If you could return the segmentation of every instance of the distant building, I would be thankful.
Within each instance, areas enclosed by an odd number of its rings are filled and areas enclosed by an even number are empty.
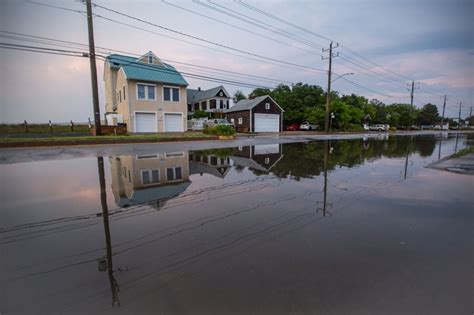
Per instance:
[[[283,158],[282,148],[282,144],[267,144],[263,145],[259,145],[240,147],[234,149],[234,153],[231,157],[235,165],[238,165],[243,167],[247,167],[251,170],[254,170],[267,173]]]
[[[172,132],[181,132],[187,130],[187,97],[186,90],[188,83],[174,67],[162,61],[151,51],[139,58],[115,54],[107,56],[104,66],[104,75],[106,106],[106,119],[109,124],[126,123],[128,132],[137,133]]]
[[[222,112],[230,107],[230,103],[231,96],[222,85],[217,87],[206,90],[201,90],[201,88],[195,89],[187,89],[187,98],[188,114],[191,115],[197,110],[200,110],[212,113],[217,112]]]
[[[284,110],[270,96],[266,95],[250,99],[245,99],[240,101],[229,109],[225,111],[227,119],[234,124],[235,128],[238,132],[278,132],[282,131],[283,114]]]

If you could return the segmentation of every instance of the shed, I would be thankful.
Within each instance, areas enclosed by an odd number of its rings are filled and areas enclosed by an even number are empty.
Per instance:
[[[234,124],[236,131],[241,132],[278,132],[282,131],[283,114],[284,110],[279,106],[277,102],[268,95],[264,95],[253,99],[249,99],[241,100],[229,109],[225,111],[228,120]]]

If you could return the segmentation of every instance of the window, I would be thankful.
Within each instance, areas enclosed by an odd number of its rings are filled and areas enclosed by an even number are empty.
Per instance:
[[[201,109],[203,110],[207,110],[207,101],[203,101],[202,103],[201,101]]]
[[[163,93],[164,101],[170,101],[179,102],[179,88],[163,87]]]
[[[156,100],[155,86],[154,85],[138,84],[137,85],[137,99],[140,100]]]
[[[122,100],[121,94],[122,96],[121,91],[119,91],[119,102],[123,101]]]
[[[143,185],[147,185],[160,182],[159,177],[159,170],[157,169],[153,169],[155,170],[141,170],[141,175],[142,183]]]
[[[170,168],[167,168],[167,180],[170,181],[177,180],[181,180],[182,178],[182,167],[174,167]]]
[[[220,108],[223,109],[224,109],[224,100],[220,100]]]
[[[229,109],[229,100],[226,100],[226,109]]]
[[[126,100],[125,91],[125,86],[123,86],[123,99]]]
[[[267,157],[266,157],[264,162],[265,164],[269,164],[270,163],[270,159]]]
[[[199,110],[199,103],[195,103],[194,105],[194,109],[195,111]]]
[[[230,119],[231,124],[235,124],[235,119],[233,118]]]
[[[213,156],[211,156],[210,159],[210,164],[214,166],[216,166],[218,161],[217,157]]]
[[[265,103],[265,109],[268,110],[270,109],[270,103],[266,102],[268,103]]]
[[[239,117],[238,120],[238,124],[241,125],[242,125],[243,121],[242,117]]]
[[[214,99],[210,100],[210,109],[216,109],[216,101],[217,100]]]
[[[148,55],[148,63],[152,64],[153,62],[153,56],[152,55]]]

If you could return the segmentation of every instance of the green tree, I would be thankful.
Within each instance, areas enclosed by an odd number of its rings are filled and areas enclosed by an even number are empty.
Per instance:
[[[418,125],[434,125],[439,119],[439,113],[436,105],[434,105],[429,103],[425,105],[424,105],[419,114],[416,121]]]
[[[234,103],[240,102],[239,101],[247,98],[244,93],[240,90],[237,90],[234,94],[233,99]]]

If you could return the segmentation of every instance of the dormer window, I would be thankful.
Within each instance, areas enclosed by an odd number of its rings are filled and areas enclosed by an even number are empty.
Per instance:
[[[148,55],[148,63],[153,64],[153,56],[152,55]]]

